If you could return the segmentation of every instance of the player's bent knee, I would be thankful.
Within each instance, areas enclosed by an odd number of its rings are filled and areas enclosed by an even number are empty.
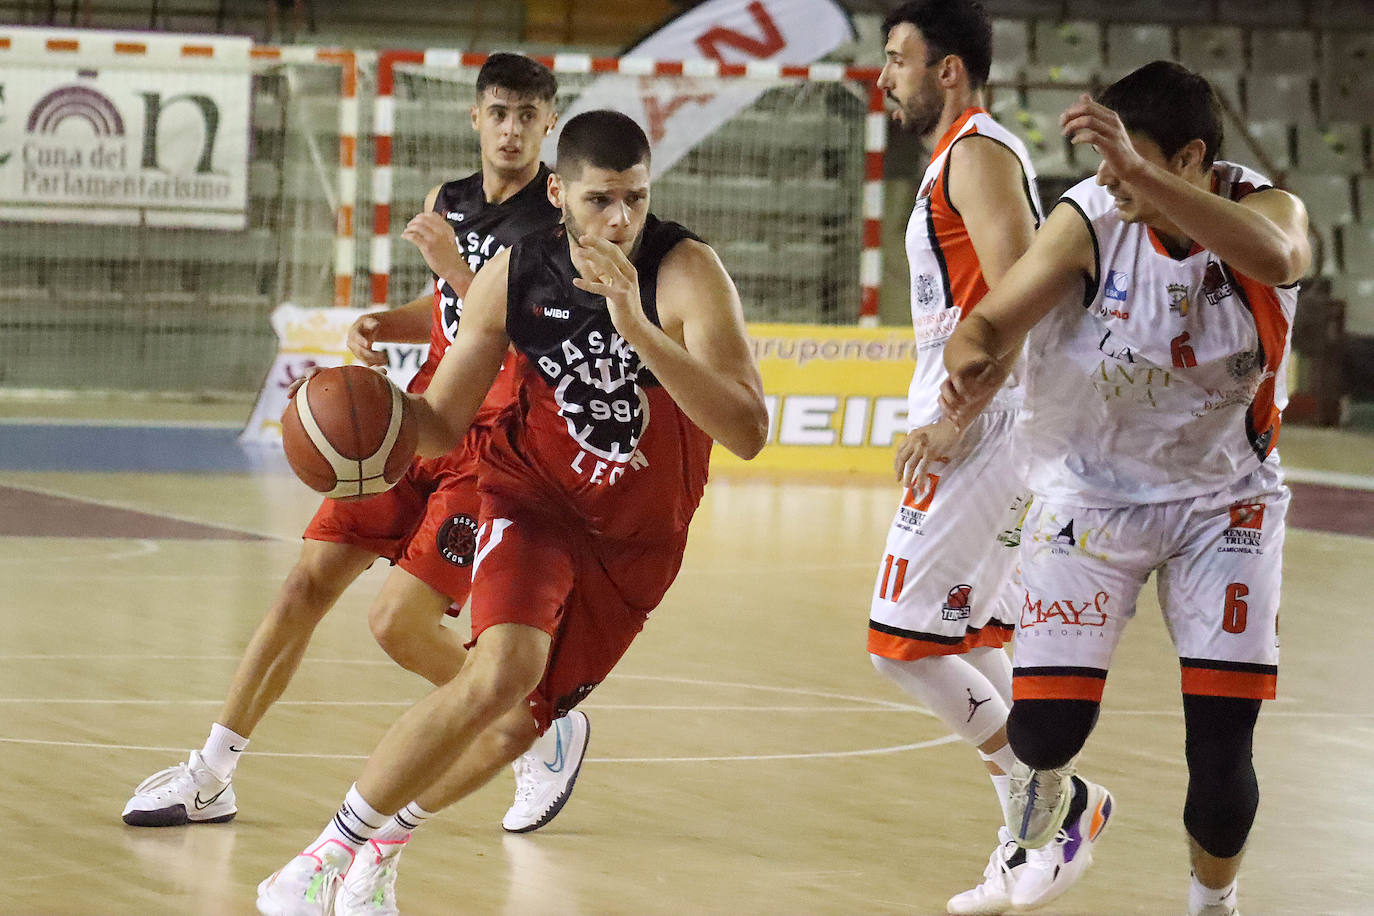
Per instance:
[[[1094,701],[1075,699],[1034,699],[1018,700],[1012,705],[1007,722],[1008,740],[1016,757],[1030,767],[1041,770],[1061,767],[1070,762],[1083,747],[1097,720],[1100,705]]]
[[[1248,699],[1184,695],[1184,706],[1187,735],[1185,750],[1189,771],[1189,784],[1184,812],[1184,821],[1189,833],[1205,852],[1219,858],[1231,858],[1243,850],[1258,807],[1259,789],[1253,763],[1253,731],[1261,701]]]

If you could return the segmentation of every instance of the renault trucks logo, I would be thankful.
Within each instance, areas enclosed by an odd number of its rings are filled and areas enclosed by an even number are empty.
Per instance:
[[[1223,533],[1222,545],[1218,547],[1217,553],[1240,553],[1255,554],[1263,552],[1263,520],[1266,506],[1263,502],[1235,504],[1229,507],[1229,525]]]
[[[899,517],[896,523],[901,529],[921,534],[924,522],[932,504],[939,481],[939,475],[928,474],[923,489],[917,490],[914,486],[907,488],[900,508]]]

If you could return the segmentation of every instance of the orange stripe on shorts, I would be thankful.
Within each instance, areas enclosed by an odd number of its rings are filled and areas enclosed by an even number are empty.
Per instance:
[[[1185,666],[1181,668],[1182,694],[1268,700],[1276,699],[1277,674],[1236,671],[1229,671]]]
[[[1101,703],[1105,682],[1104,678],[1069,675],[1016,675],[1013,679],[1013,700],[1048,699],[1073,699],[1088,700]]]

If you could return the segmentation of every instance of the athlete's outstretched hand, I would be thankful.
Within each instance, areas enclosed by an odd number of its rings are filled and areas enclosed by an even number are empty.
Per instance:
[[[1112,110],[1094,101],[1089,94],[1084,93],[1060,115],[1061,132],[1075,144],[1091,144],[1107,164],[1119,177],[1128,178],[1146,166],[1146,162],[1135,149],[1119,116]]]
[[[950,372],[948,377],[941,387],[939,401],[944,416],[961,433],[973,419],[977,417],[997,393],[1005,379],[1006,373],[991,356],[984,356],[968,362]]]
[[[592,235],[583,235],[572,250],[572,260],[580,276],[574,278],[573,283],[577,288],[606,298],[611,319],[616,329],[628,339],[638,325],[647,321],[640,297],[637,270],[620,248],[612,242]]]
[[[907,488],[913,487],[918,491],[923,490],[932,464],[947,462],[963,435],[949,419],[943,418],[937,422],[917,428],[908,433],[898,446],[894,466],[899,481]]]
[[[459,250],[453,229],[438,212],[427,211],[413,216],[400,236],[415,245],[432,271],[442,279],[457,287],[471,281],[472,273]]]
[[[386,354],[371,347],[377,340],[377,334],[380,327],[380,320],[373,314],[365,314],[357,319],[349,328],[346,339],[347,348],[363,364],[372,367],[384,365],[389,361]]]

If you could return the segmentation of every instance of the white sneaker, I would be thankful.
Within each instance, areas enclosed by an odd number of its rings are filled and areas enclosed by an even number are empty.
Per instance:
[[[1028,850],[1042,847],[1054,839],[1064,821],[1073,797],[1073,763],[1057,769],[1035,770],[1018,761],[1012,766],[1007,827],[1020,846]]]
[[[586,752],[589,734],[589,725],[586,715],[578,710],[572,710],[565,717],[555,720],[550,727],[556,730],[556,750],[552,760],[547,760],[535,750],[525,753],[512,764],[516,775],[516,790],[514,802],[503,818],[502,825],[507,832],[522,833],[536,830],[548,823],[558,814],[570,796]]]
[[[408,835],[402,839],[391,841],[371,840],[356,856],[346,874],[333,911],[334,916],[399,916],[395,890],[399,857],[409,839]]]
[[[257,910],[264,916],[330,916],[345,873],[354,859],[354,851],[335,840],[330,840],[296,856],[282,868],[258,885]]]
[[[1039,907],[1051,902],[1067,892],[1092,863],[1092,849],[1107,828],[1114,811],[1114,801],[1111,793],[1101,786],[1073,776],[1073,797],[1070,810],[1077,810],[1077,801],[1081,796],[1083,804],[1080,814],[1064,824],[1049,844],[1028,852],[1026,868],[1018,875],[1011,897],[1013,905],[1018,912]]]
[[[140,783],[124,808],[122,815],[123,821],[130,826],[153,827],[179,826],[191,823],[222,823],[232,820],[237,812],[235,794],[230,780],[219,778],[203,761],[199,753],[192,750],[189,761],[157,772]]]
[[[953,916],[997,916],[1012,909],[1012,892],[1019,874],[1025,869],[1027,856],[1014,841],[1006,828],[999,828],[999,845],[992,853],[984,872],[985,880],[978,886],[954,896],[947,903],[947,913]]]

